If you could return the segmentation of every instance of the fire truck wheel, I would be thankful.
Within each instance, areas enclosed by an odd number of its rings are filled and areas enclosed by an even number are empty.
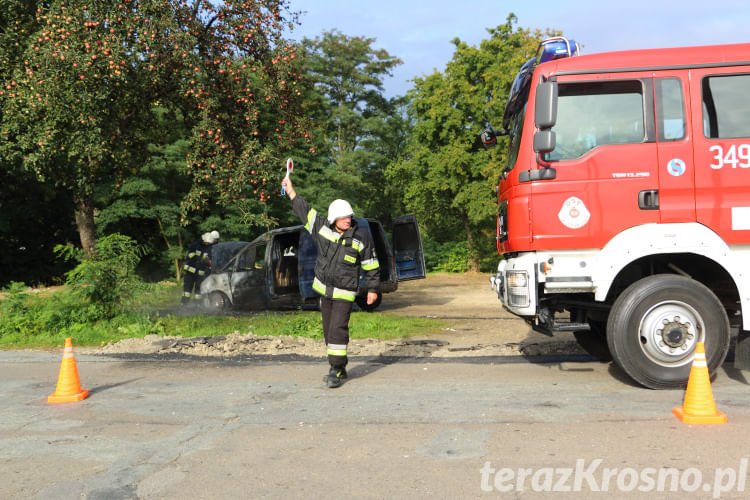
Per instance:
[[[580,347],[584,349],[589,354],[602,362],[609,362],[613,360],[607,343],[605,331],[606,323],[602,322],[590,322],[591,327],[591,331],[576,331],[573,334]]]
[[[206,308],[215,311],[223,311],[229,308],[230,303],[228,298],[223,292],[215,291],[210,293],[208,297],[205,300],[205,304]]]
[[[377,292],[377,297],[374,303],[367,305],[367,299],[366,295],[357,296],[355,300],[357,304],[362,311],[368,312],[372,312],[378,307],[381,302],[382,298],[382,294],[379,292]]]
[[[680,275],[662,274],[644,278],[630,285],[616,300],[610,312],[607,325],[607,341],[615,363],[639,384],[652,389],[668,389],[684,387],[689,377],[694,353],[697,342],[704,341],[709,374],[713,374],[725,358],[729,347],[730,333],[727,313],[714,293],[701,283]]]

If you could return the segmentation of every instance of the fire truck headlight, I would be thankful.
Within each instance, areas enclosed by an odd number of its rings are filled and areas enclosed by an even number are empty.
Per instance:
[[[529,283],[527,271],[508,271],[506,274],[507,281],[508,305],[520,307],[525,307],[529,305],[529,290],[528,285]]]
[[[524,288],[528,286],[528,275],[526,271],[507,271],[507,285],[510,287],[516,288],[514,287]]]

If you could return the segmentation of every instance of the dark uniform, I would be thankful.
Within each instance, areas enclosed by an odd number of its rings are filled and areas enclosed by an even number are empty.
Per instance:
[[[182,303],[185,304],[189,302],[192,296],[197,300],[201,300],[200,287],[205,277],[210,271],[210,253],[211,244],[201,240],[197,240],[191,244],[188,250],[184,266],[184,281]],[[193,295],[193,289],[195,289],[195,293]]]
[[[360,269],[364,271],[366,289],[373,292],[377,291],[379,280],[379,264],[371,237],[365,229],[359,227],[354,219],[350,228],[342,234],[335,230],[326,217],[317,213],[301,196],[297,195],[292,201],[292,206],[295,213],[305,224],[305,229],[310,232],[316,244],[317,252],[313,289],[321,295],[321,307],[323,327],[329,362],[332,368],[332,372],[337,371],[343,379],[346,375],[344,368],[348,362],[347,349],[349,338],[348,322],[359,284]]]

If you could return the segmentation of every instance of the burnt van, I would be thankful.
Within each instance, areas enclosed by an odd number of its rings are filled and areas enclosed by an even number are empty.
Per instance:
[[[311,235],[301,225],[270,230],[250,242],[237,241],[220,243],[212,247],[212,272],[201,285],[204,307],[216,311],[231,309],[238,310],[278,309],[318,304],[319,295],[312,287],[317,250]],[[366,300],[367,290],[361,286],[365,283],[362,278],[355,302],[362,310],[369,311],[376,310],[382,299],[382,294],[397,290],[399,281],[425,278],[425,266],[421,238],[416,217],[411,214],[394,220],[392,237],[390,242],[381,223],[375,219],[354,218],[358,225],[369,231],[375,246],[380,266],[380,279],[376,301],[368,306]]]

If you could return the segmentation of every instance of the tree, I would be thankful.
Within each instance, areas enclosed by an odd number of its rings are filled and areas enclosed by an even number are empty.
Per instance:
[[[383,81],[401,61],[384,50],[374,48],[375,39],[358,36],[348,36],[335,30],[326,32],[312,40],[307,38],[302,41],[305,76],[312,86],[306,110],[313,126],[310,132],[317,155],[309,158],[302,189],[313,203],[326,204],[336,198],[346,198],[352,201],[357,211],[375,217],[390,216],[390,208],[383,185],[383,173],[388,163],[398,152],[404,141],[405,131],[404,117],[398,112],[402,98],[385,98]]]
[[[99,234],[119,233],[131,237],[150,252],[141,261],[141,271],[156,277],[163,277],[164,271],[171,266],[175,277],[180,280],[186,239],[190,238],[188,230],[180,224],[181,215],[180,204],[190,188],[190,179],[185,171],[185,159],[188,152],[187,131],[182,117],[168,112],[163,108],[156,108],[157,127],[149,133],[148,158],[141,168],[98,184],[95,190],[95,204],[101,207],[96,218],[96,227]]]
[[[285,153],[304,140],[307,123],[301,114],[302,80],[296,46],[282,39],[286,1],[264,0],[255,2],[252,8],[223,5],[206,26],[221,43],[206,44],[200,67],[196,66],[196,75],[189,80],[185,95],[195,100],[197,106],[190,144],[188,171],[194,181],[183,205],[183,213],[205,217],[219,205],[239,210],[245,223],[267,229],[277,222],[268,213],[268,203],[274,200],[282,179]],[[290,14],[289,27],[296,19],[296,15]]]
[[[23,281],[29,283],[38,283],[61,277],[67,266],[54,263],[53,248],[55,244],[75,236],[73,218],[60,210],[61,206],[70,205],[70,199],[67,193],[56,190],[52,184],[38,179],[35,174],[24,169],[20,159],[3,155],[0,159],[0,231],[3,236],[3,244],[0,250],[0,257],[4,270],[0,278],[0,287],[11,281]],[[0,0],[0,83],[10,80],[13,70],[22,59],[35,23],[36,2],[27,0]],[[7,99],[4,88],[0,88],[0,110]]]
[[[470,269],[479,270],[480,258],[492,247],[486,242],[493,242],[496,201],[493,188],[506,159],[504,148],[484,152],[478,145],[478,135],[488,120],[497,123],[502,119],[504,105],[513,79],[521,65],[534,54],[543,34],[537,29],[533,34],[526,30],[512,28],[517,18],[511,13],[504,24],[488,31],[490,38],[481,42],[479,47],[470,46],[458,39],[454,39],[455,51],[443,74],[439,72],[415,80],[415,86],[409,93],[408,112],[414,123],[404,157],[389,166],[387,173],[391,185],[401,188],[405,205],[417,214],[431,236],[438,241],[466,241],[470,256]]]
[[[30,284],[62,282],[64,273],[70,266],[55,260],[53,249],[55,245],[61,242],[74,241],[76,236],[75,224],[72,214],[61,211],[59,207],[70,206],[71,200],[66,192],[57,190],[49,183],[40,182],[33,174],[9,165],[0,165],[0,231],[3,243],[0,247],[0,261],[4,270],[0,274],[0,288],[12,281],[24,282]]]
[[[150,157],[146,137],[155,124],[154,106],[180,111],[192,133],[190,140],[191,157],[186,161],[195,184],[182,208],[186,214],[208,204],[226,202],[253,186],[262,185],[270,170],[263,165],[295,131],[296,76],[293,72],[294,49],[281,39],[287,16],[285,0],[255,0],[236,5],[198,0],[115,0],[90,2],[55,0],[38,5],[31,28],[22,23],[10,27],[23,50],[0,90],[3,108],[0,150],[6,157],[20,162],[23,168],[71,193],[83,249],[92,252],[96,238],[94,222],[94,187],[103,180],[139,170]],[[263,144],[254,139],[262,120],[277,122]],[[272,111],[273,117],[261,116],[260,111]]]

